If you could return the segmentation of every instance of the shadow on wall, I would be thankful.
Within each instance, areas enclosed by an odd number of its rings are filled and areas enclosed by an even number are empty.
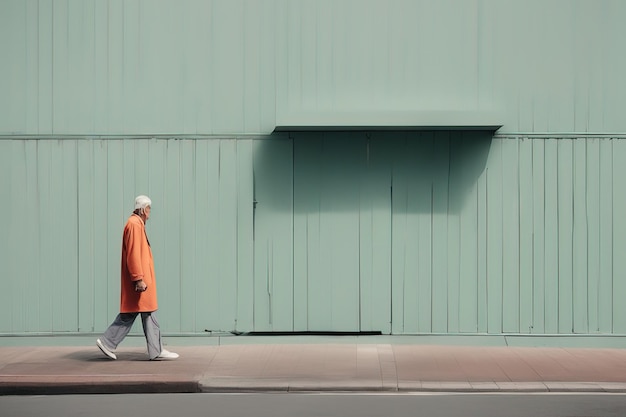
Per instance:
[[[297,213],[375,210],[388,210],[421,213],[458,213],[485,169],[493,136],[492,131],[386,131],[358,132],[293,132],[288,135],[274,135],[257,143],[254,162],[255,199],[267,209]]]

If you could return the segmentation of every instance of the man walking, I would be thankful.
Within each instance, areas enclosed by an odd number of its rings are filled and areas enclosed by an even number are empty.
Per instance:
[[[137,316],[141,314],[142,322],[150,360],[172,360],[178,358],[178,354],[163,349],[161,339],[160,328],[155,315],[158,308],[154,264],[149,241],[145,229],[145,225],[150,216],[151,206],[151,201],[147,196],[141,195],[135,198],[135,210],[126,223],[123,233],[121,263],[121,291],[120,312],[114,321],[105,332],[101,338],[97,339],[96,344],[105,355],[111,359],[117,359],[115,350],[129,332]]]

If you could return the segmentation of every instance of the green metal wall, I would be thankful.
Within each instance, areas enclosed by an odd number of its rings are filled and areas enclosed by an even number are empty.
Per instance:
[[[379,330],[386,333],[581,333],[626,334],[626,312],[617,298],[625,291],[623,252],[626,225],[620,215],[626,202],[620,183],[626,164],[625,72],[626,2],[619,0],[469,0],[465,1],[379,0],[2,0],[0,12],[0,333],[101,332],[117,312],[120,234],[135,195],[147,192],[155,203],[149,230],[155,253],[164,330],[169,333],[197,333],[208,330]],[[350,114],[415,114],[432,111],[468,114],[496,111],[503,126],[496,134],[473,132],[416,132],[271,133],[289,115]]]
[[[0,141],[1,216],[2,243],[0,269],[4,289],[1,293],[0,332],[27,332],[102,331],[118,311],[121,232],[127,217],[132,213],[134,196],[141,193],[149,194],[153,200],[153,216],[147,227],[155,258],[161,307],[166,312],[160,319],[166,328],[174,332],[201,332],[205,329],[233,329],[239,316],[243,328],[251,328],[252,280],[252,140],[218,140],[202,141],[180,140],[4,140]]]
[[[464,145],[451,141],[433,145],[409,143],[406,168],[410,174],[404,186],[394,187],[393,332],[468,332],[552,334],[561,333],[625,333],[625,312],[619,298],[624,286],[623,272],[624,223],[618,214],[624,206],[624,191],[617,180],[624,175],[625,142],[621,139],[572,139],[499,137],[492,141],[484,172],[480,172],[470,165],[481,151],[464,153]],[[411,156],[428,164],[443,165],[430,182],[428,174],[424,175],[420,164],[410,165]]]
[[[626,36],[626,2],[619,0],[387,0],[20,0],[0,1],[0,134],[118,135],[169,134],[266,134],[272,132],[277,120],[290,113],[408,111],[495,111],[501,114],[504,133],[569,132],[617,133],[626,131],[626,119],[622,116],[626,97],[624,40]]]
[[[148,230],[155,255],[163,326],[169,333],[196,333],[208,330],[353,331],[378,330],[388,333],[626,333],[626,311],[619,299],[626,286],[623,276],[626,223],[619,214],[626,203],[626,193],[618,180],[625,175],[626,141],[609,138],[558,139],[503,137],[467,132],[316,133],[241,139],[0,140],[0,229],[3,235],[0,262],[4,289],[0,294],[0,333],[102,331],[118,311],[120,235],[136,194],[148,193],[155,203]]]

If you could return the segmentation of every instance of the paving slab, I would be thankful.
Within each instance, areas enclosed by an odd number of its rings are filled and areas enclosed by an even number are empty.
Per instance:
[[[318,343],[314,344],[242,344],[191,346],[167,346],[182,356],[176,361],[149,361],[142,347],[119,348],[117,361],[109,360],[94,346],[29,346],[0,347],[0,394],[138,393],[147,392],[418,392],[626,392],[626,349],[552,348],[485,346],[451,346],[375,343]]]

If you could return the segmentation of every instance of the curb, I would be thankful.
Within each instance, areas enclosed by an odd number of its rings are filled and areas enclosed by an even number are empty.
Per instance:
[[[159,393],[163,394],[170,393],[197,393],[201,392],[197,381],[179,382],[149,382],[137,381],[135,382],[105,383],[107,384],[77,382],[47,383],[28,382],[18,383],[8,383],[4,382],[0,383],[0,396],[17,395],[63,395],[86,394],[138,394]]]
[[[294,393],[330,392],[341,393],[396,393],[400,394],[417,393],[465,393],[469,394],[488,393],[612,393],[626,393],[626,383],[598,382],[480,382],[445,382],[429,381],[406,383],[401,383],[393,387],[378,384],[346,383],[311,381],[293,381],[285,380],[265,381],[254,383],[233,380],[215,382],[203,381],[199,382],[199,392],[206,393],[264,393],[271,392]]]
[[[622,394],[626,393],[626,383],[572,382],[482,382],[473,383],[465,382],[418,382],[407,384],[401,384],[397,387],[384,387],[380,385],[343,381],[344,383],[331,382],[278,380],[274,381],[233,381],[216,381],[216,383],[192,381],[128,381],[116,383],[72,382],[53,383],[27,382],[14,383],[0,382],[0,396],[17,395],[63,395],[96,394],[201,393],[314,393],[378,393],[399,394],[422,393],[488,394],[507,393],[544,394],[587,393],[607,393]]]

